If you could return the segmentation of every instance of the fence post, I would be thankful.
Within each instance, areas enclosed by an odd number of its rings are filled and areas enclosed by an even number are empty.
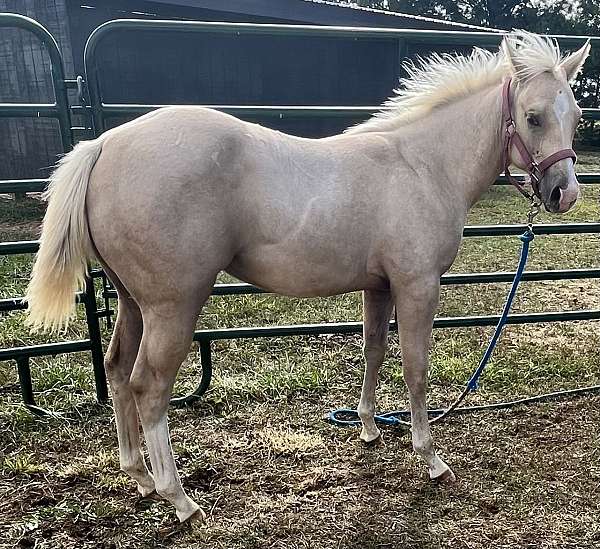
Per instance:
[[[22,356],[17,358],[16,358],[18,377],[21,390],[22,400],[29,411],[38,416],[50,416],[55,415],[51,412],[36,405],[31,376],[30,361],[28,356]]]
[[[173,405],[177,407],[182,407],[192,404],[198,400],[207,390],[209,388],[212,376],[212,366],[211,343],[210,338],[203,337],[199,340],[200,360],[201,364],[202,376],[199,384],[194,391],[185,396],[179,397],[173,397],[170,402]]]
[[[16,359],[18,376],[20,385],[23,402],[27,405],[35,405],[32,383],[29,360],[29,357],[20,357]]]
[[[108,394],[105,370],[104,369],[104,358],[103,354],[102,341],[97,308],[94,279],[88,274],[86,281],[83,299],[85,307],[86,318],[91,346],[92,362],[94,374],[97,399],[101,403],[108,401]]]

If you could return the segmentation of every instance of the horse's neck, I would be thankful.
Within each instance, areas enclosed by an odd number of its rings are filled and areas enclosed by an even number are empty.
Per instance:
[[[424,147],[430,173],[436,174],[435,184],[451,185],[453,195],[458,199],[463,196],[466,208],[470,208],[492,184],[502,170],[501,85],[498,85],[478,92],[457,102],[437,109],[425,119],[413,125],[413,133],[410,137],[411,147],[416,153],[422,155]]]
[[[461,105],[458,110],[462,111],[453,124],[454,128],[449,127],[450,139],[460,147],[458,159],[464,159],[460,171],[456,173],[455,180],[451,182],[463,188],[470,207],[489,189],[503,169],[502,101],[501,84],[485,90],[483,90],[466,100],[466,111]]]

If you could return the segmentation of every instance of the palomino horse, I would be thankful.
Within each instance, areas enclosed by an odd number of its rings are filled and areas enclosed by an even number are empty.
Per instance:
[[[550,212],[566,212],[578,198],[578,187],[571,144],[581,112],[569,86],[589,54],[589,43],[563,59],[554,41],[521,31],[506,36],[497,55],[477,49],[469,56],[433,56],[418,67],[408,65],[409,76],[380,114],[344,134],[316,140],[290,136],[208,109],[182,106],[160,109],[79,145],[62,159],[52,178],[39,251],[28,290],[29,322],[36,328],[62,328],[73,312],[75,291],[83,282],[88,260],[96,257],[118,291],[118,318],[105,362],[116,416],[121,468],[135,479],[143,496],[155,491],[173,504],[181,522],[203,512],[183,491],[170,446],[167,411],[176,374],[190,347],[197,318],[221,270],[273,292],[291,296],[327,296],[358,290],[364,290],[364,350],[366,369],[359,407],[364,442],[381,436],[373,420],[376,380],[386,347],[389,318],[395,304],[399,323],[405,379],[410,393],[413,447],[426,462],[432,479],[453,480],[454,474],[435,452],[426,407],[428,348],[441,277],[456,257],[467,213],[509,161],[538,177],[537,194]],[[140,448],[138,415],[145,435],[152,471],[147,468]]]

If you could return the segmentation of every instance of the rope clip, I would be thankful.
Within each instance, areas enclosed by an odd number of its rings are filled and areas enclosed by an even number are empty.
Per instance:
[[[527,214],[527,223],[530,230],[532,229],[534,218],[540,213],[541,207],[541,203],[534,197],[532,197],[530,206],[529,210]]]

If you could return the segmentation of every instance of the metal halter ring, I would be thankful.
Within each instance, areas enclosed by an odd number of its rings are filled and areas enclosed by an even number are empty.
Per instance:
[[[541,207],[541,202],[532,196],[531,201],[530,207],[527,216],[527,223],[530,228],[533,224],[534,218],[540,213]]]

